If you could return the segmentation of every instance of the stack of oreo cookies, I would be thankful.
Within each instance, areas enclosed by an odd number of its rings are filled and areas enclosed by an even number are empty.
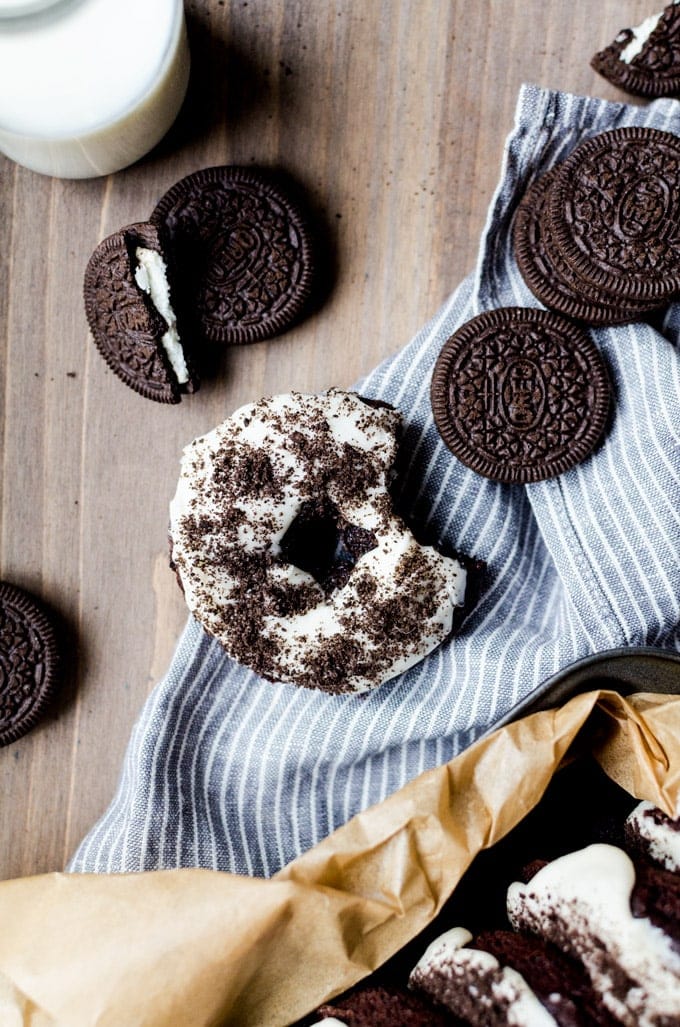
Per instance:
[[[434,420],[444,442],[464,465],[491,479],[508,483],[531,484],[565,472],[587,457],[598,444],[608,421],[611,395],[605,361],[583,326],[611,326],[637,321],[676,298],[680,290],[680,138],[667,132],[641,127],[625,127],[597,135],[580,143],[566,160],[533,182],[517,207],[512,240],[519,270],[531,291],[548,311],[513,306],[485,312],[463,325],[443,346],[432,374],[431,397]]]
[[[627,127],[604,133],[582,142],[565,161],[534,182],[522,199],[515,218],[513,243],[519,268],[528,287],[544,305],[571,318],[593,325],[613,325],[634,321],[673,299],[680,290],[680,139],[673,134],[649,128]]]

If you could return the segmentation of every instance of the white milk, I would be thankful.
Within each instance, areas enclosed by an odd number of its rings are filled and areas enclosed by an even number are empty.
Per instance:
[[[189,58],[182,0],[0,0],[0,150],[17,162],[41,173],[70,179],[107,175],[136,161],[163,137],[178,113],[186,91],[189,74]]]

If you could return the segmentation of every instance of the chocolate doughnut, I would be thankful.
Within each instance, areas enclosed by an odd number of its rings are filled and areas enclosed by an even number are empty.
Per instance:
[[[460,1021],[473,1027],[505,1027],[511,1025],[526,1027],[615,1027],[618,1023],[602,1005],[600,996],[592,986],[583,967],[552,944],[534,936],[502,929],[485,931],[474,938],[465,928],[457,927],[444,932],[426,950],[410,975],[409,985],[428,998],[460,1017]]]
[[[171,557],[191,612],[234,658],[268,679],[339,693],[367,691],[411,667],[437,646],[451,632],[453,609],[463,601],[466,574],[460,563],[418,543],[394,511],[386,483],[396,455],[400,414],[390,406],[369,404],[355,394],[332,390],[322,395],[283,394],[245,406],[211,432],[191,443],[184,451],[178,487],[170,508]]]
[[[622,1023],[645,1027],[680,1024],[680,957],[676,935],[668,932],[670,907],[677,904],[678,888],[672,882],[672,875],[660,870],[637,869],[624,851],[612,845],[594,844],[548,863],[525,884],[517,882],[510,885],[507,895],[508,918],[515,929],[536,933],[582,963],[605,1008]],[[653,875],[663,875],[664,883],[660,886]]]
[[[672,872],[680,873],[680,815],[672,818],[648,801],[641,801],[627,818],[624,829],[627,846],[635,854],[646,858]]]

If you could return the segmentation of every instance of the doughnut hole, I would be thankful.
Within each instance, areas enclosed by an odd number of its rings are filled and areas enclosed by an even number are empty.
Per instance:
[[[316,500],[305,501],[280,542],[281,555],[287,562],[312,575],[327,594],[346,584],[355,565],[362,555],[377,547],[378,540],[374,533],[357,525],[352,524],[343,518],[337,506],[327,496]]]

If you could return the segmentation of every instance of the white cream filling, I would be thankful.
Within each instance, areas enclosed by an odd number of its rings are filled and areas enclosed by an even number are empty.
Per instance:
[[[658,824],[649,814],[656,808],[653,804],[643,800],[632,812],[628,818],[627,823],[634,827],[642,839],[646,842],[650,856],[667,869],[674,872],[680,872],[680,831],[675,829],[662,822]]]
[[[161,339],[161,343],[165,351],[179,385],[187,384],[190,378],[177,326],[176,316],[170,302],[170,293],[166,264],[159,252],[139,245],[134,252],[138,263],[134,273],[137,285],[148,294],[155,308],[166,322],[167,328]]]
[[[411,974],[411,981],[421,990],[428,992],[427,981],[434,972],[440,980],[445,979],[453,983],[459,980],[469,993],[475,996],[480,1009],[490,1008],[497,1003],[502,1004],[508,1023],[517,1027],[557,1027],[556,1021],[540,1001],[522,975],[512,968],[502,966],[491,953],[466,947],[472,939],[470,932],[463,928],[457,927],[445,932],[428,947]],[[443,996],[433,987],[432,997],[442,1002]],[[451,1008],[453,1012],[459,1012],[452,1003]],[[488,989],[491,995],[485,994],[483,989]]]
[[[305,501],[319,497],[310,495],[305,468],[287,446],[293,430],[319,443],[319,421],[325,422],[324,445],[341,452],[346,443],[370,455],[378,471],[378,484],[357,498],[348,499],[330,481],[326,494],[348,522],[377,533],[378,546],[359,557],[347,584],[326,596],[311,575],[288,563],[274,563],[269,570],[269,583],[308,584],[318,589],[319,603],[306,613],[264,617],[263,633],[280,651],[281,680],[295,680],[309,646],[348,632],[341,620],[356,614],[353,635],[369,652],[377,647],[362,626],[362,613],[367,601],[360,598],[356,587],[368,578],[376,587],[370,605],[404,595],[396,576],[399,562],[417,551],[426,571],[417,583],[409,582],[412,599],[433,598],[437,608],[432,616],[423,619],[421,636],[416,643],[406,639],[400,655],[393,658],[378,682],[359,676],[351,681],[352,690],[364,691],[411,667],[441,643],[451,630],[454,607],[463,603],[466,572],[457,561],[440,555],[434,548],[420,546],[396,514],[387,515],[375,505],[387,497],[386,478],[396,456],[396,431],[401,416],[392,409],[370,407],[354,394],[333,390],[320,396],[280,395],[242,408],[216,429],[193,442],[185,449],[177,491],[170,508],[173,555],[183,583],[187,604],[211,632],[220,637],[219,623],[225,608],[237,602],[236,582],[225,571],[199,559],[182,542],[181,522],[197,501],[206,515],[217,520],[221,514],[220,498],[209,487],[212,462],[225,444],[236,444],[240,452],[267,452],[283,482],[277,498],[236,499],[234,505],[247,515],[238,532],[238,547],[245,551],[266,551],[280,558],[280,543]],[[218,612],[206,610],[200,594],[211,596]],[[283,421],[281,429],[272,424],[272,414]]]
[[[624,49],[620,52],[619,59],[625,63],[629,64],[641,51],[658,24],[663,12],[659,12],[648,17],[639,26],[629,29],[632,33],[633,37]]]
[[[625,1023],[643,1027],[654,1027],[662,1017],[673,1017],[680,1023],[680,956],[674,949],[671,939],[647,918],[634,918],[631,912],[630,899],[635,880],[634,866],[625,852],[613,846],[597,844],[557,859],[540,870],[527,884],[513,882],[507,893],[508,916],[515,929],[527,929],[554,941],[555,924],[562,939],[568,939],[573,953],[580,957],[605,1006]],[[625,996],[614,990],[608,960],[620,968],[633,982]]]

